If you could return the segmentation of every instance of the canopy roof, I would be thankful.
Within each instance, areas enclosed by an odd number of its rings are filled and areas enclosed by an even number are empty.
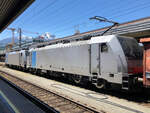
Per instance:
[[[1,32],[10,24],[26,9],[34,0],[0,0],[0,32]]]

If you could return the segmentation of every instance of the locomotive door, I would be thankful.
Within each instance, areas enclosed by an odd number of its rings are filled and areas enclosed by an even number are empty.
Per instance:
[[[29,52],[26,52],[26,63],[27,67],[30,67],[31,65],[31,54],[32,56],[31,52],[27,51]]]
[[[91,74],[94,75],[100,75],[100,67],[99,69],[100,65],[100,48],[99,50],[100,46],[99,43],[94,43],[96,44],[92,44],[91,47]]]
[[[19,53],[19,65],[22,66],[22,53]]]
[[[32,66],[32,52],[28,53],[30,54],[29,57],[29,66]]]
[[[116,65],[113,54],[112,53],[111,49],[110,49],[108,44],[106,43],[101,43],[100,50],[100,64],[101,74],[106,77],[105,75],[111,75],[115,73],[116,73]]]

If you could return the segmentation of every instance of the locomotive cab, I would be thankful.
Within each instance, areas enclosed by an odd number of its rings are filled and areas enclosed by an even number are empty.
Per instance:
[[[99,64],[95,64],[99,67],[99,70],[96,72],[99,73],[97,80],[96,86],[101,88],[105,84],[106,86],[106,82],[111,84],[111,86],[115,84],[120,84],[119,87],[120,85],[122,89],[131,90],[135,88],[133,87],[138,87],[138,78],[141,77],[142,77],[142,50],[139,45],[137,41],[134,39],[129,37],[125,37],[116,35],[107,35],[109,36],[93,37],[92,42],[92,49],[97,43],[99,46],[99,57],[97,57],[99,60]],[[95,76],[94,74],[94,78],[95,80]],[[94,56],[93,53],[92,56]]]
[[[139,45],[136,40],[132,38],[118,37],[118,39],[120,43],[120,45],[121,45],[125,56],[127,61],[128,70],[128,74],[134,75],[135,76],[142,75],[142,59],[143,55],[142,53],[142,49]]]
[[[127,64],[127,71],[128,75],[127,76],[123,76],[122,81],[122,85],[123,87],[121,88],[132,90],[137,89],[143,85],[138,81],[138,78],[142,78],[143,68],[142,62],[143,56],[142,47],[140,47],[137,41],[133,38],[118,37],[119,42],[122,47],[126,60]]]

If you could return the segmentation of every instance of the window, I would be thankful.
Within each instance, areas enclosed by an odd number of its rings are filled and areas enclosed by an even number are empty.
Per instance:
[[[106,43],[102,43],[101,46],[101,52],[107,52],[108,51],[108,47]]]
[[[142,47],[140,47],[136,40],[132,38],[118,37],[118,39],[121,45],[126,57],[137,58],[135,59],[140,58],[140,60],[143,56]]]

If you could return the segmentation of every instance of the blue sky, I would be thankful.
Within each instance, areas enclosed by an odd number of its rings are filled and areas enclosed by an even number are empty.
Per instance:
[[[142,18],[150,16],[150,1],[148,0],[35,0],[35,2],[8,27],[18,28],[20,27],[24,30],[23,35],[36,37],[34,36],[37,36],[37,34],[32,34],[24,31],[40,32],[39,33],[49,32],[49,33],[57,36],[58,38],[74,34],[76,29],[80,30],[80,32],[84,32],[104,27],[110,25],[109,23],[101,23],[97,21],[91,20],[89,20],[90,17],[97,16],[102,16],[120,23]],[[4,30],[0,35],[1,40],[5,38],[11,37],[11,32],[12,31]],[[16,36],[18,35],[17,33]]]

